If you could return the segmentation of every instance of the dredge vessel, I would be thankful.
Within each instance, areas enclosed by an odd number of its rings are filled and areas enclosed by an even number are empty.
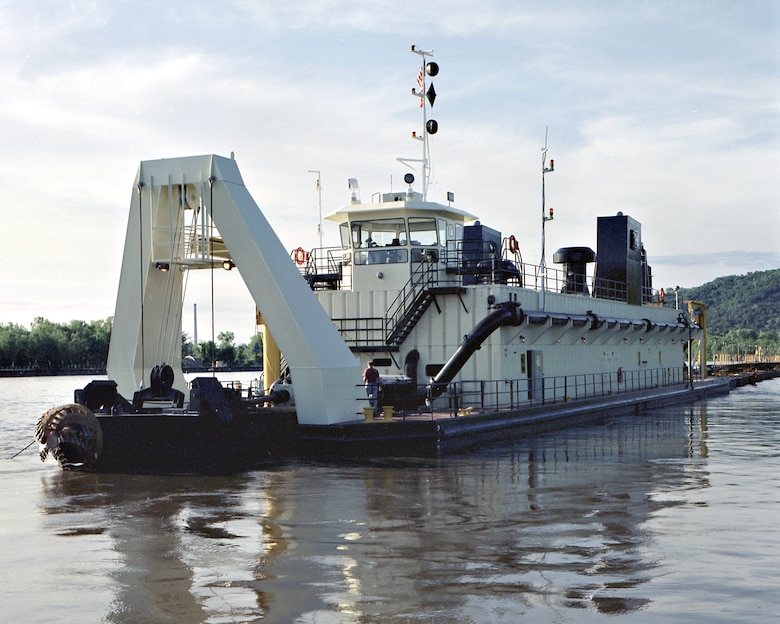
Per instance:
[[[622,213],[597,218],[596,250],[578,245],[556,250],[551,269],[544,263],[544,224],[554,216],[542,205],[542,260],[539,266],[524,262],[516,238],[482,224],[476,216],[455,206],[450,192],[445,203],[428,200],[428,142],[439,126],[428,114],[436,96],[432,80],[440,70],[429,52],[411,48],[422,59],[414,95],[420,98],[423,118],[422,159],[415,159],[421,183],[408,171],[402,191],[377,194],[364,204],[357,181],[351,178],[349,203],[326,217],[339,227],[338,247],[286,250],[245,186],[235,159],[209,155],[141,162],[133,185],[124,253],[105,380],[96,380],[76,391],[73,403],[53,408],[41,417],[36,430],[42,460],[51,452],[64,468],[106,471],[228,471],[254,467],[289,457],[330,455],[345,458],[437,452],[609,412],[632,410],[664,402],[690,400],[729,389],[722,382],[694,385],[689,376],[692,341],[701,337],[703,310],[694,304],[682,309],[679,301],[654,289],[639,221]],[[264,333],[264,388],[260,391],[224,384],[207,375],[186,383],[181,368],[181,319],[186,271],[217,267],[238,270],[254,300]],[[375,392],[368,396],[361,375],[370,360],[381,375]],[[555,168],[542,150],[542,199],[545,176]]]

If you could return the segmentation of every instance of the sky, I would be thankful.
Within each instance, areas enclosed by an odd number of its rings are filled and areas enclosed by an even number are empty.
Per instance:
[[[596,246],[596,218],[622,211],[639,220],[656,287],[694,287],[720,276],[780,268],[780,4],[774,0],[720,1],[564,0],[539,3],[513,0],[352,1],[189,0],[117,2],[98,0],[0,0],[0,124],[2,128],[0,322],[28,326],[39,316],[55,322],[105,319],[113,314],[133,183],[140,161],[212,153],[235,156],[247,187],[287,249],[316,247],[319,216],[315,169],[321,172],[323,214],[336,210],[349,200],[348,178],[358,178],[363,199],[399,186],[406,170],[395,158],[421,156],[410,132],[422,132],[418,99],[409,96],[421,62],[409,47],[431,50],[441,72],[433,79],[438,97],[430,114],[440,125],[431,142],[432,183],[428,198],[443,202],[448,191],[455,193],[455,206],[479,216],[483,223],[517,238],[525,261],[538,265],[541,255],[541,157],[546,133],[555,172],[546,176],[546,201],[556,218],[546,226],[547,264],[559,246]],[[215,283],[215,331],[231,331],[244,343],[254,331],[254,305],[235,270]],[[184,331],[194,334],[192,307],[198,306],[199,340],[211,333],[211,295],[205,279],[190,277],[183,319]],[[323,222],[325,246],[338,242],[334,224]]]

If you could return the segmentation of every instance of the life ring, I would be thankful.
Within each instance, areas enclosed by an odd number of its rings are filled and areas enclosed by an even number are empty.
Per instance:
[[[508,240],[508,248],[510,252],[515,253],[519,250],[519,244],[517,240],[514,235],[511,235]]]
[[[294,253],[295,262],[299,265],[303,265],[306,259],[306,255],[305,251],[302,247],[298,247]]]
[[[617,382],[620,383],[622,382],[623,372],[621,367],[618,367],[617,372]]]

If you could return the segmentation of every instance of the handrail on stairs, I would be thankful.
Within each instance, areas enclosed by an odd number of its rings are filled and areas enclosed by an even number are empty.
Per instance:
[[[389,345],[398,331],[399,326],[403,320],[416,305],[428,289],[438,284],[438,268],[436,263],[423,261],[418,264],[413,271],[410,278],[400,291],[388,308],[386,315],[386,341]]]

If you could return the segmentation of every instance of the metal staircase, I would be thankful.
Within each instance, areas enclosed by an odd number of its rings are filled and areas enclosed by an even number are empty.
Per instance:
[[[437,295],[462,294],[466,292],[458,276],[445,275],[446,283],[440,283],[440,272],[437,262],[424,262],[418,264],[410,278],[389,306],[383,317],[355,317],[331,318],[341,336],[352,352],[390,352],[397,351],[432,304],[441,312],[436,299]]]
[[[436,263],[421,262],[415,270],[407,283],[401,290],[396,298],[391,304],[386,315],[386,335],[385,342],[388,347],[397,349],[405,340],[432,303],[436,303],[436,294],[459,294],[466,291],[462,286],[450,285],[439,285],[439,272]]]

